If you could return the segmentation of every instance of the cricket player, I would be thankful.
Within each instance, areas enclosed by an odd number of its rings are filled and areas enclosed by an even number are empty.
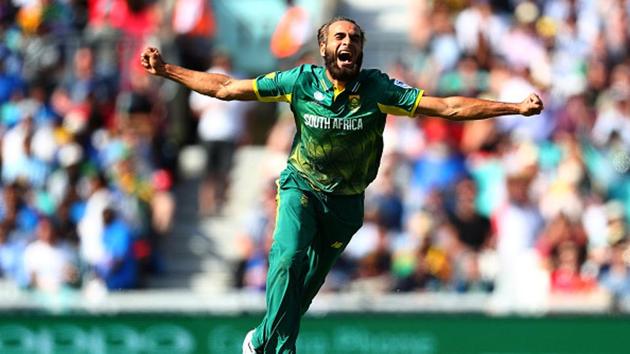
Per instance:
[[[354,20],[337,16],[320,27],[317,38],[324,66],[302,65],[287,71],[270,73],[251,80],[237,80],[221,74],[194,71],[165,62],[156,48],[147,47],[141,55],[141,63],[148,73],[175,81],[194,91],[223,100],[256,100],[264,102],[285,102],[290,104],[297,128],[286,169],[282,172],[278,181],[278,212],[273,244],[270,251],[266,293],[266,313],[260,324],[246,335],[243,344],[243,354],[266,353],[295,354],[301,317],[306,312],[332,266],[362,223],[364,214],[364,191],[377,174],[383,148],[382,136],[387,114],[404,115],[411,117],[436,116],[455,121],[465,121],[517,114],[528,116],[539,114],[543,108],[542,100],[533,92],[520,103],[509,103],[462,97],[439,98],[423,95],[423,90],[409,86],[375,69],[362,70],[364,32]]]

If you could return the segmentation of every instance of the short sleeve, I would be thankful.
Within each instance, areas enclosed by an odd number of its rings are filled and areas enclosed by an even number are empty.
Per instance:
[[[378,107],[381,112],[388,114],[407,116],[411,117],[415,116],[418,105],[423,95],[424,91],[418,88],[412,87],[399,80],[391,79],[384,73],[380,73],[378,76],[378,85],[382,94],[378,101]]]
[[[296,82],[302,70],[302,66],[286,71],[271,72],[265,75],[262,75],[253,80],[254,91],[259,102],[291,102],[291,96]]]

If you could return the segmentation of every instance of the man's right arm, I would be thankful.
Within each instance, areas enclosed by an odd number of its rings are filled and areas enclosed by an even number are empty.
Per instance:
[[[222,74],[203,72],[191,70],[172,64],[165,63],[158,49],[152,47],[148,47],[141,53],[141,64],[148,73],[175,81],[194,91],[223,100],[256,100],[257,96],[254,90],[253,80],[238,80]]]

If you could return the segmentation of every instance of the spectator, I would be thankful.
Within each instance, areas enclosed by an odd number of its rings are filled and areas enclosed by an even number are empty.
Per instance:
[[[609,263],[602,270],[600,276],[600,285],[615,297],[620,297],[630,295],[630,267],[628,263],[628,241],[624,239],[613,244]]]
[[[80,200],[77,189],[85,179],[80,170],[87,167],[84,151],[80,145],[74,142],[71,142],[59,147],[57,153],[57,169],[52,172],[47,181],[46,191],[49,191],[51,196],[58,206],[68,199],[72,204]],[[75,222],[78,222],[78,218],[76,218]]]
[[[3,178],[5,183],[20,182],[24,183],[37,189],[41,189],[43,187],[50,172],[50,166],[33,154],[32,147],[32,135],[26,135],[23,140],[22,155],[12,163],[6,166],[3,170]]]
[[[152,176],[152,180],[153,196],[151,200],[151,211],[152,231],[159,237],[164,237],[171,230],[175,209],[175,197],[172,191],[173,183],[173,179],[168,171],[162,169],[155,172]]]
[[[111,124],[113,90],[112,85],[106,78],[100,76],[96,71],[95,54],[92,48],[86,46],[78,49],[74,55],[72,62],[72,71],[67,73],[62,82],[55,87],[51,97],[52,106],[54,110],[63,120],[63,125],[67,130],[84,138],[86,133],[91,133],[92,129],[106,123]]]
[[[19,235],[14,228],[11,221],[5,219],[0,225],[0,277],[11,280],[21,287],[26,287],[28,284],[28,278],[24,271],[24,266],[23,262],[24,250],[28,243],[28,239]]]
[[[94,271],[98,266],[106,261],[106,253],[102,237],[104,228],[103,221],[103,213],[105,209],[111,202],[111,193],[107,187],[105,177],[101,175],[91,177],[89,188],[89,195],[86,202],[83,215],[78,224],[78,233],[80,241],[80,254],[90,271]]]
[[[17,74],[19,73],[11,72],[9,64],[12,60],[17,60],[11,56],[15,56],[5,47],[2,45],[0,55],[0,104],[2,107],[5,115],[10,106],[8,105],[12,97],[15,97],[15,94],[23,90],[25,84],[23,78]]]
[[[145,226],[131,231],[149,233],[152,215],[156,216],[155,230],[167,233],[174,203],[166,191],[172,186],[162,178],[150,183],[155,169],[165,166],[163,156],[156,156],[154,151],[165,152],[171,146],[158,140],[161,126],[154,117],[161,117],[160,105],[150,104],[148,112],[143,111],[142,98],[150,97],[145,102],[162,101],[153,97],[147,80],[120,70],[115,51],[111,41],[115,36],[87,31],[95,28],[98,11],[109,8],[99,1],[84,3],[14,1],[0,5],[0,18],[4,40],[0,46],[0,166],[2,197],[0,201],[0,232],[2,236],[0,262],[3,276],[13,280],[19,285],[63,289],[58,280],[48,281],[35,255],[45,253],[56,257],[75,246],[81,251],[74,263],[87,264],[88,278],[107,257],[103,236],[102,209],[115,197],[126,200],[117,205],[138,225]],[[158,3],[147,5],[115,0],[116,16],[99,18],[143,40],[156,30]],[[125,115],[114,112],[118,97],[125,98],[128,91],[117,92],[117,83],[126,84],[135,95]],[[110,152],[123,145],[129,149],[125,159],[104,161],[102,151]],[[153,205],[146,213],[133,213],[132,205]],[[31,272],[25,274],[23,265],[28,262],[23,251],[29,243],[28,261]],[[85,14],[89,7],[91,17],[90,28],[85,28]],[[36,234],[43,239],[32,240]],[[118,162],[109,166],[103,162]]]
[[[431,18],[432,36],[429,44],[432,55],[432,61],[435,65],[434,69],[439,73],[447,72],[454,68],[460,56],[461,50],[457,43],[456,35],[453,26],[450,21],[450,16],[447,7],[436,2]]]
[[[103,224],[103,231],[102,236],[104,252],[104,262],[97,266],[97,273],[102,279],[109,290],[115,291],[135,288],[138,284],[138,266],[133,253],[133,242],[132,231],[129,225],[127,225],[123,219],[116,215],[115,211],[111,205],[107,205],[102,212]]]
[[[541,170],[538,174],[537,188],[539,193],[538,200],[540,212],[547,220],[551,220],[561,213],[565,215],[572,220],[578,219],[583,212],[584,204],[580,195],[580,188],[587,181],[587,177],[581,151],[575,137],[567,134],[558,133],[553,139],[546,144],[541,144],[539,151],[539,166]]]
[[[403,232],[399,233],[393,238],[391,247],[392,251],[392,274],[394,278],[394,283],[392,288],[398,291],[408,291],[431,288],[431,283],[435,281],[433,276],[425,261],[425,257],[431,245],[431,240],[434,224],[430,216],[425,212],[419,211],[409,216]]]
[[[229,174],[233,161],[233,156],[243,129],[243,103],[235,102],[227,102],[192,92],[189,101],[191,109],[199,119],[198,130],[199,137],[206,148],[207,156],[206,176],[201,184],[199,194],[199,211],[201,216],[210,216],[221,212],[225,202]],[[224,54],[216,54],[213,58],[213,62],[208,71],[230,75],[232,70],[230,57]]]
[[[217,26],[213,7],[209,1],[205,0],[176,0],[173,7],[172,26],[174,33],[176,34],[175,43],[177,47],[182,65],[193,68],[197,70],[204,70],[207,66],[207,54],[212,51],[213,39],[216,33]]]
[[[22,185],[17,183],[13,183],[8,185],[5,185],[2,191],[3,196],[2,203],[0,207],[0,216],[5,221],[10,223],[15,226],[17,232],[22,235],[30,235],[35,229],[38,217],[37,212],[28,199],[31,196],[28,189]]]
[[[377,291],[384,291],[389,285],[387,281],[382,277],[375,281],[374,277],[384,276],[390,267],[389,233],[383,222],[379,217],[378,210],[374,207],[365,209],[365,215],[363,224],[350,241],[341,257],[342,261],[341,265],[346,267],[346,276],[350,279],[364,280],[362,284],[372,290]]]
[[[492,275],[482,274],[481,257],[487,257],[486,251],[494,252],[492,232],[490,219],[478,213],[476,209],[476,187],[473,179],[465,178],[455,184],[454,208],[447,213],[448,221],[448,226],[456,239],[453,257],[454,268],[454,287],[460,291],[468,291],[475,289],[488,291],[492,289],[493,282]]]
[[[377,283],[384,283],[387,288],[389,288],[388,275],[391,267],[390,236],[387,226],[383,221],[377,211],[373,217],[374,226],[369,231],[371,235],[365,232],[358,234],[359,238],[372,238],[372,244],[368,250],[367,248],[357,261],[357,269],[355,275],[357,279],[380,278]],[[370,217],[366,217],[367,223],[370,224]],[[386,289],[379,289],[382,291]]]
[[[286,8],[274,30],[270,42],[270,50],[275,57],[279,59],[284,59],[289,58],[298,54],[307,41],[311,28],[308,10],[296,4],[294,0],[286,0]]]
[[[37,240],[27,246],[24,252],[24,268],[28,278],[28,283],[29,287],[42,292],[51,294],[58,293],[65,287],[72,287],[78,285],[80,278],[79,273],[77,252],[66,243],[61,240],[51,220],[43,217],[38,223],[36,231]]]
[[[394,287],[404,291],[419,290],[434,291],[452,289],[453,269],[452,257],[457,255],[458,247],[455,236],[446,228],[446,211],[443,199],[443,193],[433,189],[424,202],[424,208],[409,215],[404,233],[395,236],[391,242],[393,270],[396,277]]]
[[[402,223],[404,210],[403,201],[400,188],[397,184],[396,178],[396,174],[399,163],[399,158],[393,153],[382,156],[380,169],[376,179],[366,191],[367,204],[374,206],[374,213],[380,224],[388,231],[392,231],[399,232],[402,228]]]
[[[454,95],[475,96],[487,90],[489,76],[487,72],[479,68],[477,61],[472,56],[462,56],[458,61],[457,66],[452,70],[447,71],[440,79],[437,90],[441,95]]]
[[[277,186],[275,181],[269,181],[265,185],[262,195],[262,199],[247,215],[244,225],[244,230],[238,234],[236,245],[239,253],[234,279],[234,283],[237,288],[253,290],[265,290],[265,276],[267,272],[267,260],[266,256],[270,250],[277,209]]]
[[[27,137],[32,135],[34,131],[33,117],[22,112],[20,112],[17,124],[12,125],[6,132],[2,140],[2,149],[1,153],[2,157],[2,173],[3,181],[8,182],[12,182],[11,176],[7,175],[8,171],[16,170],[16,165],[19,165],[25,154],[25,141]]]
[[[588,136],[595,120],[595,116],[593,108],[589,106],[586,95],[582,94],[568,97],[566,103],[559,111],[557,115],[555,133],[574,135],[581,138]]]
[[[582,273],[580,265],[579,248],[577,244],[571,240],[567,240],[560,243],[557,248],[556,254],[553,260],[554,267],[551,273],[551,291],[565,293],[584,293],[595,289],[595,279]]]
[[[613,102],[610,108],[600,111],[597,117],[592,131],[593,141],[600,146],[604,146],[608,144],[617,137],[626,148],[630,146],[630,90],[615,89],[610,91],[610,97]]]
[[[456,143],[453,139],[449,125],[437,119],[426,119],[423,124],[426,140],[426,145],[421,155],[412,162],[412,168],[410,182],[414,195],[420,203],[423,203],[430,194],[436,192],[442,192],[456,181],[466,174],[466,167],[464,163],[464,157],[456,147]]]
[[[459,241],[468,249],[475,252],[478,252],[488,245],[492,235],[490,219],[478,213],[476,209],[476,199],[477,195],[476,186],[473,180],[468,178],[464,178],[456,183],[455,187],[454,206],[453,210],[448,213],[448,219],[456,234]]]
[[[500,271],[498,275],[494,300],[496,301],[493,305],[497,311],[511,311],[515,309],[526,311],[540,310],[544,305],[548,287],[547,277],[540,258],[534,250],[534,246],[543,225],[543,220],[536,206],[531,199],[530,188],[534,174],[531,165],[515,159],[508,173],[506,184],[507,190],[507,199],[505,205],[498,210],[493,217],[495,221],[497,230],[497,252]]]
[[[559,253],[560,248],[564,247],[567,254],[574,251],[576,252],[576,258],[578,265],[582,265],[586,258],[587,252],[587,236],[579,220],[573,223],[565,214],[557,214],[553,219],[549,221],[536,241],[536,247],[542,257],[547,258],[551,257],[556,258],[560,257]],[[569,251],[568,248],[575,248]]]
[[[455,20],[455,27],[458,40],[460,46],[465,52],[473,55],[484,50],[483,47],[488,47],[496,54],[501,48],[501,42],[504,35],[508,29],[508,24],[498,14],[494,13],[492,6],[488,0],[474,0],[470,7],[466,8],[458,14]]]

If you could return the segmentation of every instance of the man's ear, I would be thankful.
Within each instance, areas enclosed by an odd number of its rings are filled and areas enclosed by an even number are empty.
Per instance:
[[[321,57],[325,57],[326,50],[325,43],[320,43],[319,47],[320,51],[320,55]]]

